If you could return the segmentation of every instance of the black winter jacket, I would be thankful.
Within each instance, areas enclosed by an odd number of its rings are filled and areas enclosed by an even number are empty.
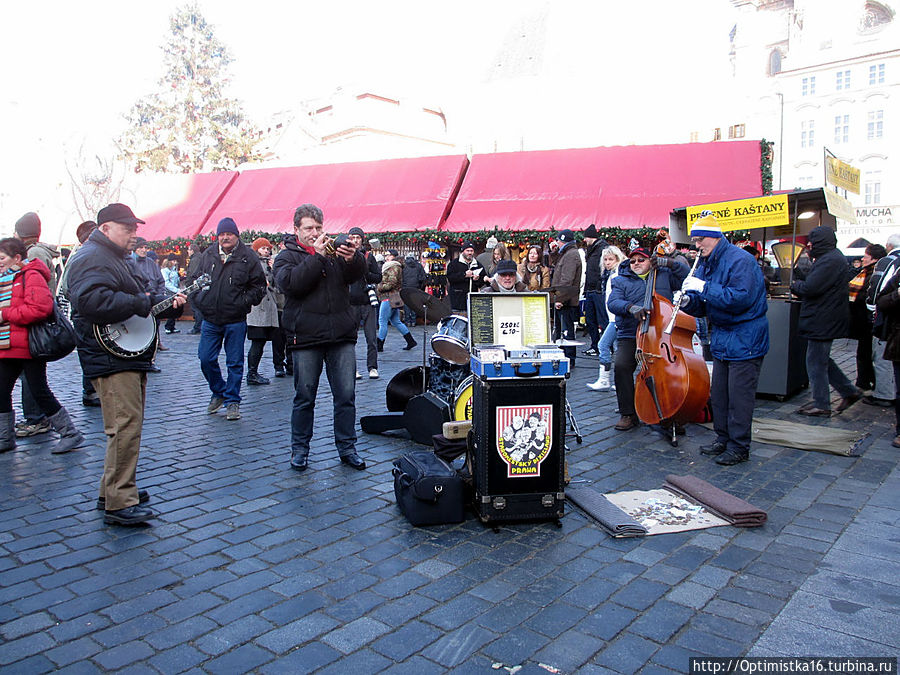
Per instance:
[[[369,305],[369,300],[367,286],[378,284],[382,279],[381,266],[377,261],[371,252],[360,252],[365,258],[365,271],[364,275],[349,286],[350,296],[350,303],[355,306],[362,305]]]
[[[412,260],[407,260],[403,262],[401,288],[414,288],[424,290],[427,276],[423,266],[418,261]]]
[[[192,296],[191,302],[199,308],[204,320],[220,325],[245,321],[250,309],[261,302],[265,295],[267,286],[265,274],[256,253],[239,240],[227,262],[223,264],[219,252],[219,245],[215,242],[200,254],[198,264],[195,270],[196,275],[209,274],[211,278],[211,285]],[[194,281],[196,277],[191,277],[189,281]]]
[[[94,230],[86,242],[79,249],[77,256],[72,256],[67,268],[68,297],[72,305],[72,317],[78,340],[78,353],[84,375],[91,379],[125,371],[149,371],[153,355],[152,351],[143,357],[125,360],[114,356],[101,347],[94,336],[93,327],[127,319],[134,315],[148,317],[152,305],[165,299],[165,295],[151,296],[144,291],[144,280],[134,265],[129,252],[113,243],[99,230]],[[178,312],[170,309],[158,316],[164,317]]]
[[[602,255],[603,251],[608,245],[604,239],[597,239],[585,252],[585,275],[584,292],[596,291],[600,293],[603,289],[603,285],[601,279],[604,269],[602,263]]]
[[[325,257],[317,253],[312,254],[298,244],[295,237],[285,237],[285,249],[276,256],[273,268],[276,283],[287,297],[283,317],[283,326],[288,335],[287,349],[306,348],[345,342],[355,343],[357,338],[357,312],[351,307],[349,285],[363,277],[366,266],[362,253],[358,252],[349,263],[338,257]]]
[[[827,226],[818,226],[808,236],[810,255],[814,261],[805,279],[793,281],[791,289],[801,300],[801,307],[799,321],[799,335],[804,338],[818,340],[831,340],[847,337],[849,329],[849,311],[847,286],[849,265],[847,259],[836,247],[837,242],[835,232]]]

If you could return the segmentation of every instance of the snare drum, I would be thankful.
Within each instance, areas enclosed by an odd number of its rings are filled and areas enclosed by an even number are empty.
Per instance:
[[[473,391],[474,375],[470,375],[460,384],[456,390],[451,411],[453,421],[462,422],[460,421],[472,420]]]
[[[469,363],[468,318],[458,315],[452,315],[440,320],[436,333],[431,337],[431,346],[435,353],[450,363],[461,364]]]

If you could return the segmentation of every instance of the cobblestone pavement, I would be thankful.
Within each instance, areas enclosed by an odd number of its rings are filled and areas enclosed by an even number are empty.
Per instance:
[[[496,532],[472,518],[459,525],[424,528],[409,527],[394,505],[390,462],[414,445],[405,439],[361,435],[358,447],[370,467],[361,473],[340,464],[330,439],[330,399],[324,379],[309,472],[298,474],[288,468],[291,382],[275,378],[269,386],[245,387],[240,421],[205,413],[209,395],[196,364],[196,335],[164,336],[170,349],[157,357],[163,374],[151,375],[138,485],[149,490],[160,517],[152,526],[130,529],[104,525],[95,503],[105,444],[99,410],[80,406],[80,371],[74,356],[50,366],[51,385],[89,440],[90,446],[67,455],[50,456],[47,434],[21,442],[18,450],[0,455],[5,484],[0,503],[0,668],[8,672],[288,672],[367,673],[487,672],[522,665],[520,672],[686,672],[690,655],[897,655],[899,646],[900,548],[898,451],[892,447],[893,411],[858,404],[834,419],[811,422],[869,431],[857,458],[755,444],[750,463],[722,468],[697,453],[713,433],[694,424],[676,449],[647,427],[617,434],[614,394],[589,391],[584,385],[596,378],[595,359],[579,358],[567,392],[585,440],[581,446],[569,441],[571,477],[605,491],[659,487],[667,473],[695,474],[768,510],[769,522],[757,530],[728,527],[636,539],[612,540],[578,511],[568,511],[559,529],[551,523],[504,525]],[[358,414],[384,412],[384,389],[393,374],[415,362],[421,351],[405,352],[393,330],[379,364],[381,379],[358,382]],[[802,394],[787,402],[759,401],[757,415],[810,422],[790,413],[809,396]],[[847,343],[839,346],[845,371],[854,368]]]

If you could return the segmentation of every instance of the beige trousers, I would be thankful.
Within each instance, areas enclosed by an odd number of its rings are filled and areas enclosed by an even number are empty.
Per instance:
[[[105,497],[107,511],[119,510],[139,503],[136,481],[136,473],[141,441],[147,378],[146,372],[125,371],[91,380],[101,400],[104,429],[107,439],[107,446],[103,474],[100,485],[100,496]]]

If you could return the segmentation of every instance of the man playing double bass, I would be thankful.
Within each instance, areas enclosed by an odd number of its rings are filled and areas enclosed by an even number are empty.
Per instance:
[[[710,213],[698,219],[691,228],[690,234],[699,252],[700,260],[695,274],[684,281],[682,288],[685,294],[680,301],[685,312],[697,317],[704,316],[708,318],[713,366],[710,393],[716,439],[714,443],[701,449],[702,454],[716,457],[717,464],[732,465],[749,459],[752,420],[756,390],[763,358],[768,351],[769,343],[765,281],[759,266],[751,254],[729,243],[723,236],[719,224]]]

